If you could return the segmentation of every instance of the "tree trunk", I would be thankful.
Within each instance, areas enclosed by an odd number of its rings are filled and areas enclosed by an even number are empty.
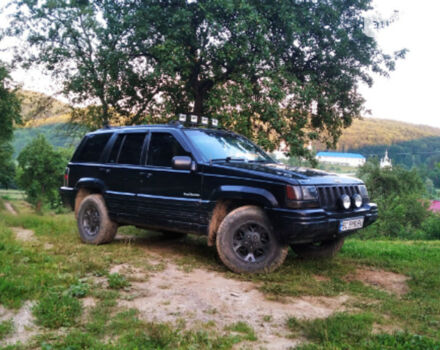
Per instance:
[[[201,115],[203,115],[203,108],[204,100],[202,94],[201,95],[198,91],[196,95],[195,94],[195,99],[194,104],[193,113],[200,116]]]

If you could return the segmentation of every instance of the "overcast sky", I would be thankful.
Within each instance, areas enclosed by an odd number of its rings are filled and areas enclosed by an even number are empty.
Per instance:
[[[362,85],[361,92],[366,100],[366,108],[371,110],[371,117],[399,120],[417,124],[425,124],[440,127],[440,110],[439,106],[440,96],[440,23],[438,19],[440,12],[440,0],[374,0],[375,8],[382,18],[387,19],[393,16],[394,10],[400,11],[398,21],[376,33],[376,38],[384,51],[389,53],[406,47],[409,51],[405,60],[400,60],[397,64],[396,71],[392,72],[390,78],[375,76],[375,85],[371,88]],[[14,71],[12,77],[23,84],[24,88],[48,93],[55,90],[54,83],[37,71],[24,72]],[[10,55],[6,52],[0,52],[0,60],[6,60]],[[0,25],[6,23],[5,18],[0,15]],[[0,49],[10,44],[5,41],[0,45]],[[1,7],[9,0],[0,0]],[[376,17],[375,13],[370,13],[369,17]]]

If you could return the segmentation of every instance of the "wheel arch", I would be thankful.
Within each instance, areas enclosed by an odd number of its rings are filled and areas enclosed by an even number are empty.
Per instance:
[[[77,218],[79,208],[81,203],[88,195],[93,194],[104,194],[105,190],[105,186],[102,180],[97,179],[93,178],[82,178],[76,183],[75,188],[75,193],[74,207],[75,215]]]
[[[213,194],[211,198],[216,204],[210,216],[210,220],[208,230],[208,246],[215,246],[216,235],[218,228],[225,217],[233,210],[239,207],[247,205],[253,205],[263,209],[269,207],[278,207],[278,202],[273,194],[264,189],[246,186],[220,186]]]

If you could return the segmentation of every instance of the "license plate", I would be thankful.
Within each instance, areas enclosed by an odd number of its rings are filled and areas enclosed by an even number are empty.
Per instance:
[[[357,229],[358,229],[363,227],[364,219],[364,217],[360,217],[356,218],[344,220],[343,219],[340,223],[339,230],[341,232]]]

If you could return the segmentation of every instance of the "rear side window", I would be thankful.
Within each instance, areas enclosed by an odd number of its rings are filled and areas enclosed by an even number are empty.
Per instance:
[[[110,158],[110,162],[115,162],[121,164],[126,164],[139,165],[143,146],[146,134],[147,133],[132,133],[124,135],[119,135],[111,154]],[[117,148],[121,148],[118,152]],[[123,139],[120,138],[123,137]],[[120,147],[117,146],[120,145]]]
[[[83,145],[80,150],[80,153],[75,157],[75,161],[80,162],[98,162],[105,147],[108,141],[112,135],[111,133],[101,134],[91,135],[86,138]]]
[[[148,158],[147,165],[170,167],[172,166],[172,158],[175,156],[187,156],[188,154],[182,147],[178,141],[169,133],[152,133],[148,154]]]

